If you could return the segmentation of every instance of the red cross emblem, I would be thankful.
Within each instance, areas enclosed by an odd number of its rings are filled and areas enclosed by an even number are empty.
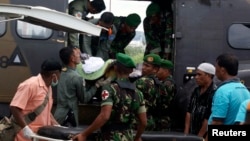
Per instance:
[[[109,92],[107,90],[103,90],[102,93],[102,100],[106,100],[109,96]]]

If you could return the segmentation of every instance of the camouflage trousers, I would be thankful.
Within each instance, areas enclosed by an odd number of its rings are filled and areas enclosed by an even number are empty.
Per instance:
[[[171,122],[170,117],[166,116],[164,116],[160,118],[156,118],[155,120],[156,128],[155,126],[155,131],[170,131],[171,129]]]
[[[171,124],[170,117],[166,116],[163,116],[159,118],[159,117],[148,116],[147,123],[146,131],[170,131],[171,129],[170,130]]]
[[[101,135],[99,141],[133,141],[134,139],[133,134],[133,130],[131,129],[127,129],[129,130],[125,130],[117,131],[119,130],[105,132],[103,131],[102,130]]]

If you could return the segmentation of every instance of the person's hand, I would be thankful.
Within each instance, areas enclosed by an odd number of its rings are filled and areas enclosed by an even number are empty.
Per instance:
[[[32,135],[34,135],[33,131],[30,129],[28,125],[27,125],[22,129],[23,131],[23,136],[28,139],[31,139],[32,137]]]
[[[78,134],[74,136],[71,138],[73,141],[86,141],[87,140],[87,136],[85,136],[82,134]]]
[[[86,53],[81,53],[81,55],[80,56],[82,60],[85,60],[89,59],[90,55]]]
[[[95,84],[96,87],[98,88],[102,86],[103,81],[105,81],[104,78],[100,78],[102,79],[97,80]]]
[[[95,85],[98,89],[99,87],[110,83],[112,79],[113,78],[109,77],[106,79],[102,78],[98,80],[97,81],[95,84]]]
[[[140,77],[142,74],[143,73],[139,70],[134,69],[132,73],[129,74],[129,77],[133,77],[132,78],[136,77]]]
[[[134,141],[142,141],[142,139],[141,138],[138,138],[134,139]]]

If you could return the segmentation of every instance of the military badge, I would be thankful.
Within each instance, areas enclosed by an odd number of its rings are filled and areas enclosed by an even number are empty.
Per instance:
[[[148,63],[149,62],[153,62],[154,58],[150,56],[150,57],[147,58]]]
[[[106,100],[109,96],[109,92],[107,90],[103,90],[101,96],[102,94],[102,100]]]

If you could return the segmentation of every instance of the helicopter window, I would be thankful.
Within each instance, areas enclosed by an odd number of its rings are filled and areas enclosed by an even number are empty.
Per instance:
[[[229,27],[228,34],[228,42],[231,47],[239,49],[250,49],[250,24],[246,24],[236,23],[238,24],[233,24]]]
[[[6,22],[1,22],[1,21],[6,19],[4,18],[6,17],[0,16],[0,35],[1,37],[6,31]]]
[[[17,21],[17,33],[20,37],[30,39],[48,39],[52,34],[52,30],[44,27],[28,23],[27,22]]]

